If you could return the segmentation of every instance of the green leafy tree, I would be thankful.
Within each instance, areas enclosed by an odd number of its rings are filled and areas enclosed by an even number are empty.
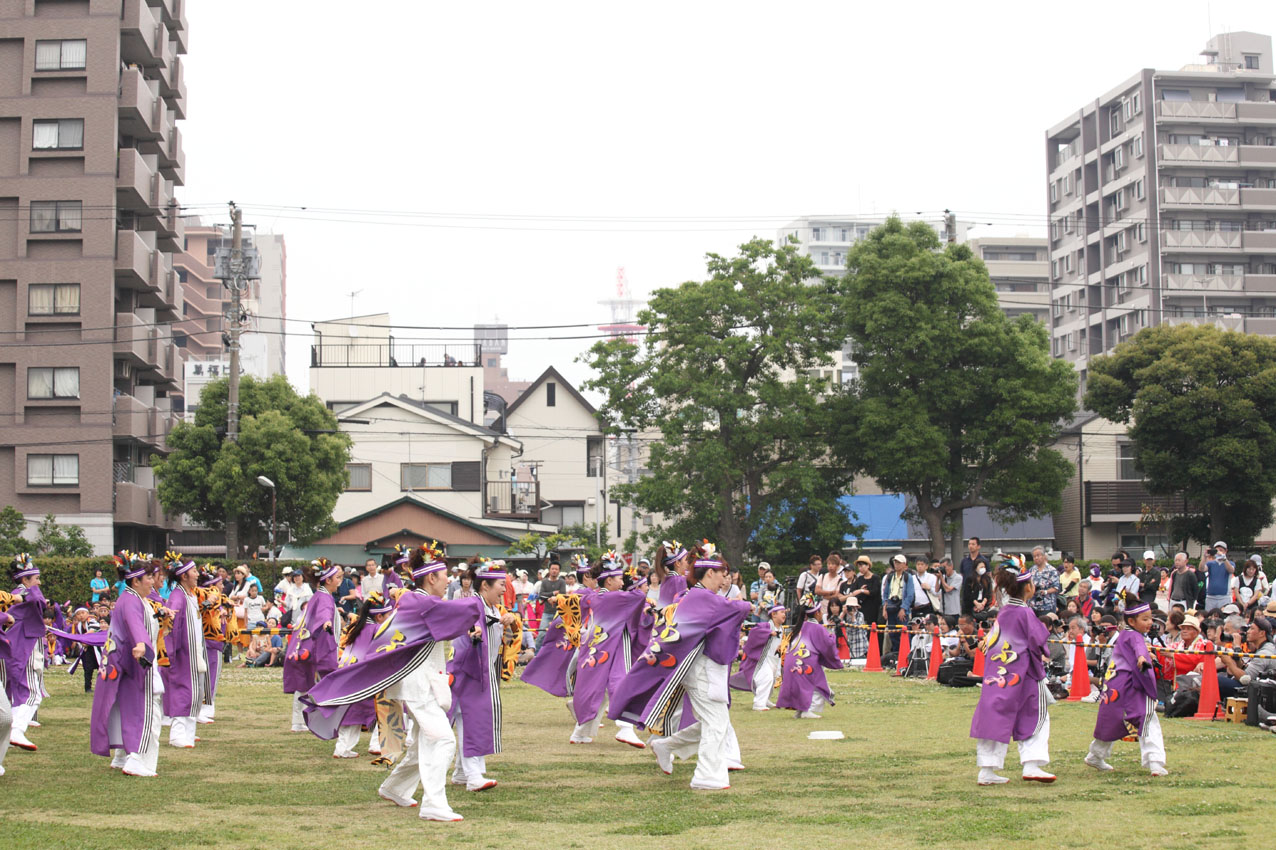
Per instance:
[[[315,395],[300,396],[281,375],[262,382],[245,375],[240,384],[240,431],[237,443],[224,439],[229,381],[214,381],[204,388],[193,424],[180,422],[169,435],[170,455],[153,458],[159,498],[168,512],[188,514],[194,521],[211,528],[223,528],[226,515],[237,514],[241,541],[251,546],[268,542],[271,520],[271,492],[255,481],[260,475],[276,483],[277,523],[290,529],[292,539],[304,545],[335,530],[331,512],[348,482],[346,465],[350,457],[350,436],[338,431],[336,418]]]
[[[536,532],[529,532],[519,538],[507,548],[506,554],[513,555],[532,555],[543,560],[552,551],[560,547],[576,547],[580,542],[570,535],[559,532],[547,535]]]
[[[38,527],[32,548],[37,554],[67,557],[89,557],[93,555],[93,548],[87,539],[83,528],[77,525],[59,525],[53,513],[48,513]]]
[[[1050,446],[1076,407],[1077,380],[1071,364],[1050,358],[1046,328],[1026,315],[1010,322],[1001,311],[985,265],[964,245],[941,246],[934,230],[922,223],[905,224],[893,217],[850,250],[843,302],[860,374],[837,422],[836,449],[846,463],[876,480],[885,490],[913,496],[918,518],[926,523],[933,553],[945,552],[946,526],[958,525],[965,509],[984,505],[1002,521],[1044,515],[1058,508],[1062,491],[1074,467]]]
[[[23,514],[11,505],[7,505],[0,512],[0,558],[6,558],[21,552],[26,552],[30,550],[31,546],[24,536],[26,528],[26,520]]]
[[[585,385],[606,395],[601,413],[605,428],[615,431],[657,432],[646,464],[651,474],[633,484],[620,485],[612,491],[628,503],[666,516],[666,525],[652,532],[681,537],[684,542],[710,536],[732,563],[740,561],[761,519],[783,504],[799,505],[818,495],[810,469],[825,468],[823,483],[838,493],[849,478],[829,468],[825,436],[831,423],[828,398],[838,390],[829,383],[833,354],[844,338],[834,293],[811,261],[791,244],[779,246],[758,238],[742,245],[736,256],[707,255],[708,279],[656,291],[638,320],[654,330],[641,347],[619,339],[596,343],[585,359],[598,375]]]
[[[1145,329],[1107,355],[1091,361],[1085,405],[1110,421],[1128,423],[1137,467],[1145,474],[1148,491],[1157,494],[1185,494],[1188,512],[1174,523],[1177,533],[1202,541],[1222,538],[1235,545],[1246,543],[1273,519],[1272,503],[1276,490],[1276,340],[1263,336],[1222,331],[1211,326],[1161,326]]]

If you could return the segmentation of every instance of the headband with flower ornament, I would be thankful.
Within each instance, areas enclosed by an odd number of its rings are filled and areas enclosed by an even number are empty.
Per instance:
[[[210,587],[220,584],[220,580],[215,571],[211,563],[205,563],[200,569],[200,575],[198,581],[199,587]]]
[[[577,573],[580,574],[587,573],[591,568],[588,556],[583,553],[578,553],[572,557],[571,561]]]
[[[664,561],[664,566],[671,566],[681,559],[687,554],[687,550],[676,540],[672,541],[662,541],[662,546],[666,553],[672,553],[665,556]]]
[[[624,570],[622,561],[614,550],[608,550],[603,555],[600,562],[603,568],[598,577],[600,581],[608,578],[622,575]]]
[[[726,565],[716,557],[716,546],[706,539],[702,541],[700,548],[701,552],[693,566],[698,569],[725,569]]]
[[[404,544],[396,544],[394,548],[396,557],[394,562],[395,566],[407,564],[411,558],[413,548]]]
[[[434,572],[447,569],[447,564],[443,557],[442,550],[437,540],[431,540],[422,544],[415,552],[420,556],[422,563],[418,566],[411,568],[411,575],[414,580]],[[409,553],[409,560],[413,556]]]
[[[322,557],[311,561],[311,565],[317,568],[318,572],[317,579],[321,584],[339,573],[341,569],[339,565],[332,564],[328,559]]]
[[[492,561],[485,557],[481,557],[474,563],[476,580],[490,580],[503,579],[509,577],[504,567],[498,566]]]
[[[820,609],[820,602],[812,592],[808,591],[799,599],[799,606],[805,609],[806,613],[811,614]]]
[[[1032,576],[1031,570],[1025,568],[1026,558],[1022,555],[1008,555],[1006,560],[1001,564],[1001,568],[1015,573],[1017,582],[1023,583],[1031,580]]]
[[[384,597],[378,592],[374,592],[369,595],[368,599],[372,604],[369,610],[369,616],[376,616],[388,613],[394,609],[394,601]]]
[[[196,568],[196,563],[192,560],[183,560],[183,555],[179,552],[168,550],[165,554],[165,558],[173,572],[173,576],[180,576]]]
[[[145,575],[149,572],[149,561],[141,559],[140,555],[125,549],[112,558],[118,566],[126,570],[122,579],[127,582]]]
[[[20,568],[13,575],[13,579],[21,579],[40,575],[40,570],[33,562],[30,554],[25,552],[19,554],[14,557],[14,564]]]
[[[776,613],[778,611],[785,611],[788,609],[782,604],[775,604],[770,607],[767,611],[768,615]]]

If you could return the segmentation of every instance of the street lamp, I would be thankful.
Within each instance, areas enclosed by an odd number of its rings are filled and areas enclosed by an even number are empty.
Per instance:
[[[272,516],[270,538],[270,559],[272,563],[276,561],[275,547],[276,535],[276,487],[274,482],[270,479],[264,476],[259,475],[256,480],[259,485],[267,488],[271,491],[272,507]]]

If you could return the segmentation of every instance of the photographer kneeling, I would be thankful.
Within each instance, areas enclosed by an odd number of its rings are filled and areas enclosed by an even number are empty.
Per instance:
[[[1219,655],[1220,659],[1229,676],[1233,677],[1241,687],[1246,689],[1251,700],[1257,700],[1256,686],[1259,679],[1276,679],[1276,658],[1266,657],[1250,658],[1243,669],[1232,655]],[[1246,632],[1246,645],[1253,654],[1260,656],[1276,656],[1276,647],[1273,643],[1273,623],[1265,617],[1256,617]],[[1220,692],[1224,686],[1220,677]]]

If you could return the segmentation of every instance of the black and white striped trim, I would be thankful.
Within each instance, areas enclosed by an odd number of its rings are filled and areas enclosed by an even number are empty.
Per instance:
[[[691,666],[701,653],[704,644],[699,644],[688,654],[659,692],[648,717],[660,717],[660,728],[658,734],[662,737],[668,737],[678,730],[673,728],[675,714],[674,707],[681,702],[684,691],[682,684]]]
[[[419,667],[427,658],[436,645],[436,641],[427,641],[418,650],[401,668],[383,679],[356,692],[316,704],[325,707],[341,705],[351,705],[373,697],[378,693],[400,682]]]

